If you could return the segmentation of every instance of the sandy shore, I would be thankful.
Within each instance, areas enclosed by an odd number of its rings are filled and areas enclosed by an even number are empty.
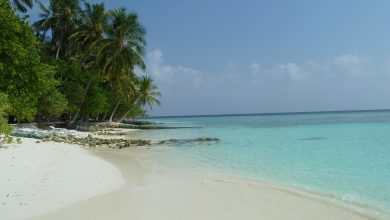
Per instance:
[[[36,143],[36,139],[31,139],[23,138],[23,143],[19,145],[15,144],[0,146],[0,219],[24,219],[45,214],[51,211],[56,210],[95,196],[108,193],[121,187],[125,181],[120,171],[113,165],[98,157],[93,155],[88,151],[79,146],[60,143]]]
[[[197,173],[178,172],[173,169],[159,165],[158,156],[165,153],[163,149],[153,148],[147,150],[143,148],[134,148],[120,151],[113,150],[94,152],[112,163],[120,169],[127,182],[120,189],[71,205],[63,209],[52,212],[34,219],[119,219],[152,220],[157,219],[178,220],[207,219],[214,220],[259,219],[276,220],[280,219],[299,220],[325,220],[349,219],[353,220],[372,219],[367,216],[374,214],[367,209],[350,204],[344,203],[338,200],[305,192],[223,176]]]

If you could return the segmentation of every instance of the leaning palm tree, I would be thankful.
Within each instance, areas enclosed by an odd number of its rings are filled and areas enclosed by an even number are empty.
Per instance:
[[[118,96],[119,98],[110,116],[109,121],[110,122],[112,122],[114,116],[116,111],[120,104],[122,102],[130,100],[134,97],[136,96],[137,91],[135,87],[135,85],[137,81],[135,73],[131,71],[132,72],[124,73],[120,75],[119,74],[114,76],[116,78],[112,78],[110,83],[113,90]]]
[[[146,105],[150,107],[151,110],[154,103],[160,105],[160,101],[156,98],[162,95],[161,94],[158,90],[158,87],[154,84],[153,83],[153,79],[149,76],[143,76],[138,80],[137,87],[137,91],[133,101],[134,105],[144,108]],[[133,109],[131,108],[117,121],[119,122],[123,121],[131,111]]]
[[[95,42],[102,39],[104,36],[104,32],[107,25],[108,14],[105,10],[104,4],[94,4],[84,3],[85,9],[81,13],[81,21],[74,33],[68,38],[72,43],[76,49],[76,52],[83,61],[84,67],[90,69],[94,69],[94,72],[100,73],[99,69],[95,65],[96,54],[97,48]],[[88,80],[84,93],[82,100],[78,109],[71,119],[70,123],[72,124],[76,121],[78,117],[87,94],[90,86],[93,81],[98,77],[97,73]]]

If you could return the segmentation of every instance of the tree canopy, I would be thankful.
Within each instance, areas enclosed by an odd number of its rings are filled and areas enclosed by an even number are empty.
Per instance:
[[[39,100],[49,103],[45,98],[50,97],[45,95],[56,92],[57,81],[54,77],[54,67],[44,62],[40,56],[41,44],[37,39],[33,28],[24,20],[15,15],[8,2],[1,0],[0,15],[0,29],[5,31],[0,32],[0,92],[7,93],[9,105],[8,113],[15,116],[18,121],[33,120],[37,114]],[[61,94],[56,95],[61,96]]]
[[[31,25],[25,19],[18,16],[15,11],[25,12],[32,7],[33,1],[23,0],[0,0],[0,29],[5,31],[0,32],[0,132],[7,132],[6,117],[16,122],[62,120],[72,123],[82,120],[120,120],[129,115],[136,116],[145,114],[144,107],[160,103],[157,99],[160,94],[157,87],[149,76],[145,76],[146,66],[143,58],[146,45],[146,30],[139,20],[138,15],[123,8],[106,10],[103,3],[95,4],[77,0],[50,0],[46,6],[35,0],[41,10],[39,14],[40,19]],[[135,69],[143,69],[144,73],[136,74]]]

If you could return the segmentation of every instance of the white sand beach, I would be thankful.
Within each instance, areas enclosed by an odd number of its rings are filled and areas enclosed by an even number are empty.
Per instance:
[[[208,173],[194,173],[178,172],[158,165],[156,158],[162,150],[156,149],[135,148],[123,150],[92,150],[94,154],[102,156],[107,162],[87,152],[83,148],[70,145],[54,143],[43,143],[37,144],[34,140],[24,139],[24,144],[5,148],[1,148],[0,155],[2,178],[0,192],[2,199],[0,219],[23,219],[36,217],[32,219],[122,219],[146,220],[159,219],[175,220],[182,219],[208,219],[212,220],[247,219],[266,219],[270,220],[285,219],[295,220],[313,219],[326,220],[349,219],[353,220],[370,219],[365,213],[369,214],[364,208],[341,202],[338,200],[300,191]]]
[[[120,172],[116,167],[102,159],[91,154],[81,147],[77,145],[72,145],[60,143],[36,143],[37,140],[33,139],[23,138],[23,144],[16,144],[0,146],[0,219],[8,220],[17,219],[24,219],[44,214],[48,212],[68,206],[76,202],[109,192],[119,188],[125,182]]]

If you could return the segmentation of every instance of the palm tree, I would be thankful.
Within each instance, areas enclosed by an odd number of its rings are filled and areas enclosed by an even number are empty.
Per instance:
[[[78,27],[74,34],[71,35],[70,38],[76,45],[87,57],[92,55],[91,53],[95,52],[97,48],[91,48],[91,45],[95,42],[102,39],[104,31],[107,26],[108,13],[105,10],[104,3],[96,4],[85,3],[84,5],[85,9],[81,12],[82,22]]]
[[[101,73],[107,81],[113,82],[115,91],[128,91],[124,94],[131,94],[128,89],[123,90],[123,88],[130,88],[134,85],[136,77],[135,76],[134,69],[138,67],[145,71],[146,67],[142,57],[144,54],[146,43],[145,36],[146,32],[144,27],[139,23],[137,14],[129,13],[123,8],[119,9],[115,9],[110,11],[109,25],[105,33],[106,38],[98,40],[92,45],[98,48],[96,60],[97,66],[101,69]],[[117,108],[122,101],[121,98],[117,103],[110,117],[109,121],[113,121],[112,120]],[[128,80],[121,80],[124,78]]]
[[[51,38],[53,50],[55,51],[55,55],[56,59],[59,59],[61,49],[66,49],[66,46],[68,46],[68,40],[69,36],[73,33],[77,25],[80,21],[80,15],[81,9],[79,0],[50,0],[49,8],[44,7],[41,3],[40,7],[42,12],[38,15],[42,18],[36,22],[34,26],[39,27],[39,30],[45,32],[51,29]],[[65,51],[62,53],[66,55]]]
[[[138,87],[135,99],[134,100],[134,104],[140,107],[145,107],[146,105],[150,107],[151,110],[154,103],[160,105],[160,101],[156,98],[162,95],[161,94],[158,90],[158,87],[154,84],[153,83],[153,79],[149,76],[142,76],[138,81]],[[131,107],[118,121],[119,122],[123,121],[131,111]]]
[[[32,26],[35,28],[38,39],[42,42],[44,42],[46,37],[47,37],[46,34],[49,29],[43,27],[43,23],[51,16],[51,11],[45,5],[40,2],[38,2],[38,5],[40,9],[40,13],[39,11],[38,16],[40,18],[38,21],[34,22]]]
[[[120,74],[124,72],[133,72],[134,68],[138,67],[145,71],[146,67],[142,57],[144,54],[146,43],[145,36],[146,32],[144,27],[139,23],[137,15],[133,13],[127,13],[125,8],[110,10],[110,20],[109,25],[105,33],[106,37],[95,42],[95,45],[99,48],[97,52],[96,64],[100,67],[102,73],[108,81],[114,78],[116,74]]]
[[[127,13],[125,8],[110,10],[107,25],[103,25],[103,19],[97,20],[102,21],[101,26],[104,32],[101,38],[95,35],[79,31],[74,34],[71,38],[86,39],[92,43],[88,46],[88,53],[92,52],[97,54],[96,56],[93,67],[104,77],[106,81],[110,82],[115,91],[125,91],[123,85],[130,87],[134,84],[135,75],[133,70],[138,67],[145,71],[146,66],[142,58],[146,44],[145,37],[145,28],[139,23],[137,15],[133,13]],[[81,109],[81,105],[80,108],[73,117],[70,123],[75,123]],[[120,98],[110,117],[111,122],[117,108],[122,100]],[[102,15],[100,8],[96,6],[96,13],[89,13],[92,15]],[[90,83],[93,78],[91,78],[87,86],[86,92]],[[82,27],[91,27],[91,25],[86,25]],[[96,41],[92,42],[94,37],[96,37]],[[118,94],[122,94],[122,92],[118,92]]]
[[[30,8],[30,10],[33,6],[33,1],[31,0],[13,0],[12,3],[15,9],[19,11],[24,13],[27,12],[27,8]]]
[[[137,81],[135,73],[131,72],[129,73],[125,73],[120,75],[116,75],[116,77],[112,79],[111,80],[111,87],[114,91],[119,97],[119,99],[117,102],[115,107],[110,116],[109,121],[111,123],[115,114],[115,113],[121,102],[126,101],[132,100],[136,95],[137,91],[135,87],[135,85]]]
[[[94,65],[94,61],[96,58],[96,52],[97,50],[95,42],[103,38],[104,31],[107,26],[108,13],[105,10],[104,4],[94,4],[84,3],[85,8],[81,14],[81,22],[78,26],[76,30],[69,38],[78,50],[79,55],[80,54],[86,68],[95,68],[96,73],[100,71]],[[78,109],[72,118],[70,123],[73,124],[78,117],[85,100],[88,91],[91,84],[96,78],[99,75],[96,75],[91,77],[87,83],[82,100]]]

